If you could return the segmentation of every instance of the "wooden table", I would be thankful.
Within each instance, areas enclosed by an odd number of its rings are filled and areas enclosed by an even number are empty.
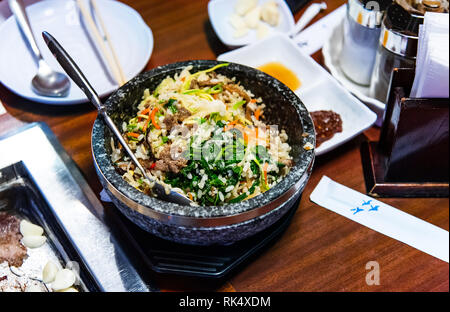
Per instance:
[[[197,289],[235,291],[449,291],[449,264],[356,223],[311,202],[308,197],[323,175],[358,191],[365,192],[359,147],[364,140],[377,140],[380,130],[372,127],[362,135],[341,147],[317,159],[312,176],[304,192],[301,204],[289,228],[277,243],[252,262],[243,268],[222,285],[215,286],[177,279],[157,278],[157,285],[164,290],[190,290]],[[153,30],[155,47],[147,69],[173,62],[192,59],[215,59],[217,55],[227,50],[215,36],[208,19],[206,0],[187,1],[179,0],[164,1],[152,0],[123,0],[138,11]],[[0,85],[0,97],[9,113],[22,122],[43,121],[49,125],[64,147],[80,168],[92,189],[98,194],[101,187],[94,170],[91,153],[90,134],[96,115],[90,104],[66,107],[48,106],[30,102],[16,96]],[[426,199],[382,199],[388,204],[445,229],[449,230],[449,199]],[[366,284],[366,264],[370,261],[377,261],[380,265],[380,286],[370,286]],[[342,4],[344,0],[327,0],[328,10],[317,17],[322,17]],[[11,127],[3,117],[0,121],[0,130]],[[320,51],[312,57],[322,64],[322,55]]]

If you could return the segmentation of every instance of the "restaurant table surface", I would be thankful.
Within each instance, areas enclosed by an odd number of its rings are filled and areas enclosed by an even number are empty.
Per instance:
[[[449,264],[396,240],[374,231],[311,202],[309,196],[323,175],[364,194],[365,188],[360,155],[360,145],[364,140],[378,140],[379,128],[373,127],[346,144],[316,159],[311,178],[304,191],[300,205],[290,225],[282,237],[272,246],[221,283],[208,283],[196,280],[176,277],[152,276],[155,284],[163,291],[203,290],[223,291],[449,291]],[[206,0],[187,1],[183,0],[160,1],[156,0],[122,0],[138,11],[153,31],[155,43],[154,50],[146,69],[173,62],[195,59],[215,59],[220,54],[228,50],[215,35],[208,18]],[[9,114],[21,122],[43,121],[48,124],[70,156],[80,168],[91,188],[98,194],[102,189],[95,172],[91,152],[91,129],[97,114],[90,104],[63,107],[51,106],[30,102],[15,95],[0,84],[0,98]],[[380,199],[386,203],[449,231],[449,198]],[[380,285],[367,285],[366,280],[366,264],[370,261],[378,261],[380,268]],[[345,3],[343,0],[326,1],[329,8],[318,15],[313,22]],[[2,118],[0,122],[0,132],[10,129],[17,122]],[[320,50],[312,56],[319,63],[324,64]],[[303,9],[294,16],[296,20],[302,15]],[[109,205],[105,205],[106,209],[116,209]]]

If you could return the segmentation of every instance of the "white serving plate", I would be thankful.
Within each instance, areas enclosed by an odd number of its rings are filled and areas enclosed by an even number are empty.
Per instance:
[[[372,126],[376,119],[376,114],[352,95],[345,89],[322,67],[309,56],[302,53],[299,47],[285,35],[279,34],[274,34],[273,36],[251,45],[220,55],[217,60],[234,62],[253,67],[257,67],[269,62],[280,62],[295,73],[300,80],[302,84],[295,92],[303,102],[309,111],[324,110],[332,110],[340,114],[343,122],[343,132],[335,134],[333,138],[323,143],[316,150],[316,155],[320,155],[329,151],[350,140],[371,126]]]
[[[50,52],[43,40],[41,33],[45,30],[54,36],[74,59],[100,96],[108,95],[118,88],[116,83],[110,75],[82,23],[75,1],[69,0],[46,0],[31,5],[26,8],[35,37],[45,60],[56,70],[64,72]],[[53,98],[36,95],[31,88],[31,81],[38,70],[33,58],[20,32],[15,19],[12,15],[0,27],[1,48],[0,53],[0,81],[9,89],[18,95],[33,101],[49,104],[67,105],[87,102],[85,95],[71,80],[71,88],[68,96],[64,98]],[[118,1],[106,0],[97,0],[98,5],[112,42],[127,79],[131,79],[144,69],[150,58],[153,48],[153,37],[152,32],[137,12],[133,9]]]
[[[247,35],[239,38],[234,38],[234,29],[229,22],[229,18],[234,12],[234,8],[236,4],[237,0],[211,0],[208,4],[208,14],[213,28],[220,40],[229,47],[236,47],[250,44],[259,40],[256,34],[256,30],[251,29]],[[278,32],[287,33],[295,26],[295,20],[286,2],[282,0],[275,0],[278,4],[280,15],[280,21],[278,26],[274,27],[267,25],[271,33],[272,32]],[[275,1],[273,0],[259,0],[257,5],[261,5],[269,1]]]
[[[333,77],[337,80],[349,91],[369,107],[373,111],[377,114],[377,119],[376,123],[379,127],[382,122],[385,109],[385,104],[382,102],[369,96],[369,87],[357,84],[349,79],[342,70],[340,66],[340,56],[342,48],[343,36],[343,22],[341,21],[333,30],[331,35],[322,48],[322,52],[324,59],[324,63]]]

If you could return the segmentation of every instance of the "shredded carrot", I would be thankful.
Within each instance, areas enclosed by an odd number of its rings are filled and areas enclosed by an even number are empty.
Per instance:
[[[193,201],[193,195],[190,193],[188,193],[190,200]]]
[[[183,83],[185,81],[185,77],[183,77],[180,79]]]
[[[147,108],[142,111],[137,114],[139,115],[145,115],[149,113],[150,109],[151,108]],[[140,116],[138,116],[138,122],[140,122],[143,118]]]
[[[151,121],[152,120],[148,120],[144,125],[143,130],[144,134],[146,132],[149,125]]]
[[[150,112],[150,108],[147,108],[145,109],[138,114],[144,115],[148,114]]]
[[[266,162],[267,163],[264,163],[263,167],[264,175],[265,183],[267,186],[268,182],[267,173],[268,165],[270,165]]]
[[[155,116],[158,110],[158,108],[156,107],[152,110],[151,115],[151,119],[153,126],[157,129],[161,129],[161,128],[157,123],[155,119]]]
[[[247,133],[245,131],[243,135],[243,136],[245,144],[248,145],[249,139],[249,137]]]
[[[128,136],[135,137],[133,138],[137,138],[141,135],[140,134],[132,132],[128,132],[127,135]]]
[[[152,120],[148,120],[148,122],[146,122],[143,128],[143,132],[145,133],[146,132],[149,125],[151,121]],[[148,108],[142,111],[141,114],[144,115],[150,113],[150,107],[148,107]]]
[[[254,114],[256,120],[260,120],[259,119],[261,115],[261,111],[260,108],[257,108]]]
[[[256,100],[255,99],[251,99],[250,102],[251,103],[256,103]]]

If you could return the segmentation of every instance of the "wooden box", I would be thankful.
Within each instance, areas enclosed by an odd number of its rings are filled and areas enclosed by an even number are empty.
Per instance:
[[[385,115],[381,131],[379,142],[367,142],[362,145],[361,152],[367,191],[369,195],[377,197],[448,197],[449,193],[449,98],[439,99],[408,98],[414,77],[414,69],[395,69],[393,73]]]

